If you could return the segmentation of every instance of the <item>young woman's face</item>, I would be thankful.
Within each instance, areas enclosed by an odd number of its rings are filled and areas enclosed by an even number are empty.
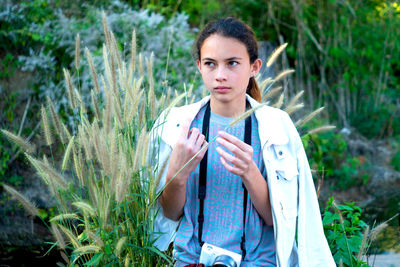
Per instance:
[[[261,60],[257,60],[251,65],[250,58],[245,45],[237,39],[226,37],[216,34],[212,34],[204,41],[200,52],[201,58],[197,61],[197,65],[205,85],[210,92],[212,101],[219,105],[239,105],[240,108],[245,102],[245,96],[250,77],[255,75],[259,70],[261,66]]]

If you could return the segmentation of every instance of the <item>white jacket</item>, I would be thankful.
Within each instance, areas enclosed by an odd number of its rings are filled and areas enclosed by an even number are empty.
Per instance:
[[[276,258],[277,266],[283,267],[288,266],[295,266],[306,267],[321,266],[325,267],[336,266],[324,235],[320,212],[314,185],[306,155],[299,135],[289,116],[281,110],[267,106],[263,106],[255,111],[255,116],[258,122],[259,133],[267,175],[273,220],[276,251]],[[209,95],[200,101],[193,104],[167,110],[163,112],[154,125],[151,135],[150,147],[155,149],[156,153],[152,155],[152,160],[158,164],[158,169],[162,171],[157,189],[159,193],[165,185],[169,156],[180,135],[182,122],[188,118],[194,119],[201,107],[209,101]],[[157,203],[158,212],[154,223],[155,245],[161,250],[166,250],[175,237],[177,227],[179,223],[164,217],[161,205]],[[247,95],[247,99],[252,107],[259,105],[259,103]],[[297,243],[296,240],[296,229],[297,231]]]

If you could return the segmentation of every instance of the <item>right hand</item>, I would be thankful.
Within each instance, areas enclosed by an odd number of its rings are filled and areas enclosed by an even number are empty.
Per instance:
[[[190,120],[186,120],[182,125],[182,129],[181,134],[171,154],[169,166],[167,174],[167,179],[168,181],[176,175],[177,176],[173,179],[181,182],[186,184],[186,181],[189,176],[194,170],[200,162],[204,156],[208,148],[208,144],[205,140],[205,136],[196,128],[192,128],[189,136],[189,130],[191,122]],[[193,156],[202,149],[202,151],[194,157],[192,161],[187,164],[179,173],[179,171],[187,162],[191,160]]]

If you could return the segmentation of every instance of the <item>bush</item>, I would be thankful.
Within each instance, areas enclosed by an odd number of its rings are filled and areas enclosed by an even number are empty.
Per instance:
[[[346,203],[342,205],[337,205],[332,196],[328,202],[326,207],[322,215],[325,235],[334,258],[335,262],[340,266],[340,262],[345,266],[368,266],[362,259],[365,255],[367,251],[367,237],[369,232],[365,231],[367,227],[366,223],[360,219],[362,210],[353,203]]]
[[[365,185],[368,181],[369,176],[365,174],[366,164],[361,162],[358,158],[349,154],[346,141],[341,133],[328,132],[326,133],[322,133],[318,135],[308,135],[302,138],[305,146],[311,168],[315,170],[326,179],[332,182],[334,188],[339,189],[345,189],[351,186]]]

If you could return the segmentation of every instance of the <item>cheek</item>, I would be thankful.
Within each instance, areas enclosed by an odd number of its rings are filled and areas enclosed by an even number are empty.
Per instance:
[[[209,71],[203,71],[202,73],[202,77],[204,81],[209,81],[213,79],[213,76],[211,72]]]

